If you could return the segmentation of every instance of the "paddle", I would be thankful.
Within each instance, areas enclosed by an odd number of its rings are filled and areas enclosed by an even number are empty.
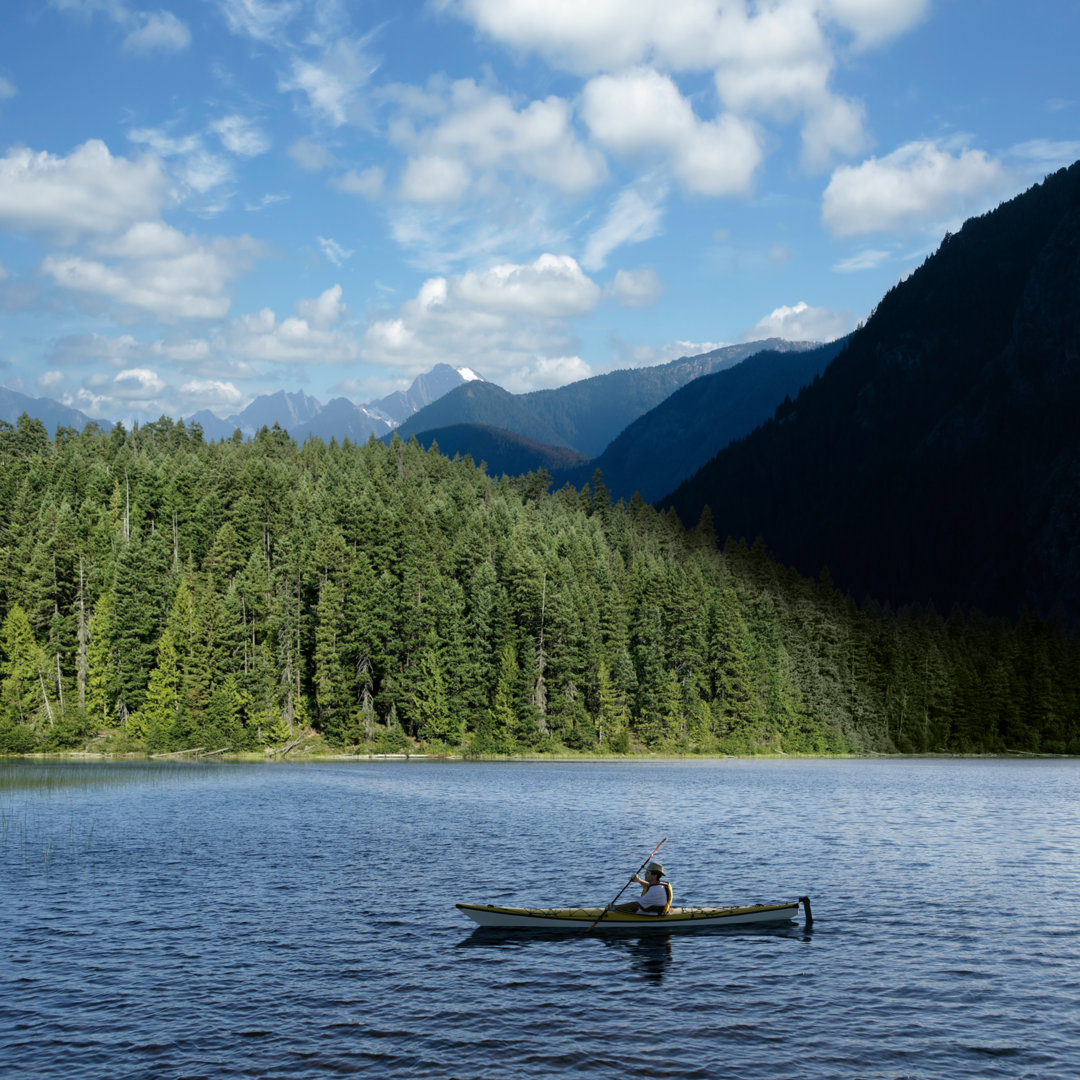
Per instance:
[[[641,871],[648,863],[666,840],[665,836],[656,846],[630,878],[626,884],[622,887],[613,899],[602,911],[596,920],[587,927],[586,933],[590,932],[614,905],[625,890],[631,884]]]

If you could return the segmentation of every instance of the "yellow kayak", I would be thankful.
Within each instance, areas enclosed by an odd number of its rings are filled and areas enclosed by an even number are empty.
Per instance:
[[[793,902],[732,907],[673,907],[664,915],[632,914],[599,907],[559,908],[529,908],[460,903],[455,906],[481,927],[503,929],[574,931],[628,930],[635,931],[647,930],[682,931],[757,923],[773,923],[793,920],[799,915],[800,903],[804,909],[806,924],[810,925],[812,918],[809,897],[801,897]]]

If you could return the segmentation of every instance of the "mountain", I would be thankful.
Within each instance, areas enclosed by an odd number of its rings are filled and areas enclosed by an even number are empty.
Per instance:
[[[48,398],[34,398],[4,387],[0,387],[0,420],[16,425],[19,416],[24,413],[41,421],[48,430],[51,437],[55,437],[57,428],[63,426],[71,427],[81,432],[86,425],[95,421],[78,410],[68,407]]]
[[[681,358],[664,365],[611,372],[554,389],[515,395],[489,383],[473,381],[457,388],[403,422],[398,432],[403,439],[425,431],[468,423],[509,430],[546,445],[567,447],[590,457],[596,456],[630,423],[662,402],[676,390],[700,376],[735,366],[750,356],[767,349],[784,352],[806,350],[812,344],[770,339],[764,341],[723,347],[698,356]]]
[[[483,378],[468,368],[456,368],[441,362],[426,374],[418,376],[407,391],[398,391],[369,405],[369,409],[386,417],[396,425],[402,423],[416,412],[442,397],[464,383],[483,382]]]
[[[543,445],[525,437],[500,429],[471,424],[464,424],[422,432],[415,437],[425,449],[437,444],[438,451],[450,458],[471,456],[476,465],[485,464],[488,475],[498,477],[503,475],[516,476],[545,469],[554,475],[584,464],[589,459],[568,448]]]
[[[730,446],[662,501],[691,524],[709,504],[719,535],[763,539],[778,559],[810,575],[826,565],[841,588],[896,604],[930,601],[947,611],[954,603],[1012,617],[1025,606],[1080,617],[1080,267],[1080,161],[950,235],[913,275],[892,289],[823,375],[754,434]]]
[[[344,397],[335,398],[324,406],[317,399],[302,392],[290,393],[283,391],[257,397],[241,412],[222,420],[206,410],[195,413],[188,420],[200,423],[207,440],[228,439],[238,428],[246,436],[251,436],[263,426],[271,427],[276,423],[300,443],[313,436],[328,442],[332,438],[362,442],[373,435],[380,437],[389,433],[404,419],[456,387],[466,384],[482,384],[484,379],[469,368],[454,368],[446,364],[438,364],[431,371],[416,378],[407,391],[400,391],[369,404],[357,404]]]
[[[734,366],[693,380],[625,428],[600,456],[577,469],[556,474],[556,482],[582,486],[596,469],[600,469],[612,497],[629,499],[638,491],[647,502],[660,499],[736,438],[741,438],[772,416],[778,404],[813,381],[843,348],[846,338],[835,342],[798,352],[762,351]]]
[[[372,435],[381,436],[392,428],[391,421],[371,411],[369,407],[358,405],[343,396],[331,400],[307,421],[289,429],[292,436],[300,443],[313,436],[327,443],[334,437],[340,442],[347,438],[354,442],[366,442]]]

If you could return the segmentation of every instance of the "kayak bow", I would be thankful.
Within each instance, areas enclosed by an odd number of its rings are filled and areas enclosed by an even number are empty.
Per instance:
[[[796,901],[778,904],[762,904],[738,907],[694,907],[672,908],[664,916],[633,914],[609,909],[602,922],[596,923],[604,908],[527,908],[459,903],[455,906],[476,923],[485,928],[533,930],[586,931],[595,925],[595,930],[640,931],[645,930],[684,931],[756,923],[772,923],[794,920],[798,915],[801,902],[804,908],[807,926],[812,922],[809,897],[801,897]]]

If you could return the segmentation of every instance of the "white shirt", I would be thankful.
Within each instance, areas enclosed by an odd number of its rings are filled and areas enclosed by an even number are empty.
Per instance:
[[[667,904],[668,900],[667,892],[663,884],[659,883],[650,886],[638,899],[639,910],[645,908],[653,906],[662,907]],[[654,912],[642,912],[640,913],[657,914]]]

